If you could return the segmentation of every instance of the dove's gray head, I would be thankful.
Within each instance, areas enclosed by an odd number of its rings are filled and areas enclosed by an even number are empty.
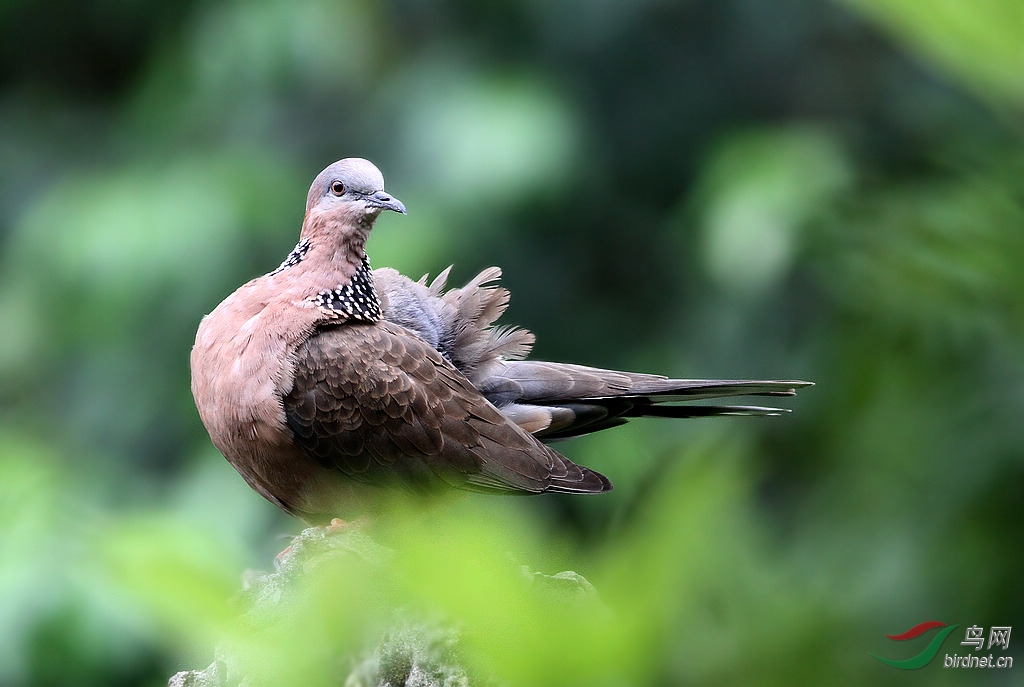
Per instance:
[[[384,178],[380,171],[368,160],[361,158],[346,158],[333,163],[321,172],[312,183],[307,197],[306,212],[316,211],[339,219],[361,221],[375,218],[382,210],[392,210],[406,215],[406,209],[403,203],[384,191]]]

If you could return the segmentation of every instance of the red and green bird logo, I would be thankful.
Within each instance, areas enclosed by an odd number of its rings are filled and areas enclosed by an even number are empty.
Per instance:
[[[889,640],[902,641],[914,639],[936,628],[945,628],[936,634],[929,644],[919,653],[907,659],[901,660],[888,659],[868,652],[872,657],[892,667],[905,670],[911,670],[920,668],[931,662],[938,652],[944,640],[959,625],[951,625],[938,621],[933,620],[920,623],[900,634],[886,636]]]

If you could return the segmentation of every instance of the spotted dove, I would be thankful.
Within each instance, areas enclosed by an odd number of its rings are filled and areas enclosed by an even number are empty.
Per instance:
[[[596,493],[611,490],[609,479],[558,454],[546,442],[606,429],[636,417],[699,417],[717,415],[773,415],[781,410],[757,406],[682,403],[738,395],[787,396],[809,383],[796,381],[685,380],[525,359],[534,339],[527,330],[492,326],[508,304],[508,291],[495,285],[501,271],[494,267],[483,271],[466,286],[445,291],[448,269],[428,284],[425,277],[415,282],[388,268],[371,271],[364,247],[369,233],[381,211],[407,212],[402,202],[385,192],[383,176],[371,162],[353,157],[331,164],[316,177],[309,191],[299,244],[277,269],[240,287],[201,321],[191,357],[192,389],[199,413],[214,443],[254,490],[287,512],[315,524],[368,507],[381,486],[396,486],[419,493],[446,486],[497,493]]]

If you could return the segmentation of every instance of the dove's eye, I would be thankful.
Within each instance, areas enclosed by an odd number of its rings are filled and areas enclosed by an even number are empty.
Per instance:
[[[342,196],[346,192],[346,188],[344,184],[340,181],[334,180],[331,186],[332,193],[337,196]]]

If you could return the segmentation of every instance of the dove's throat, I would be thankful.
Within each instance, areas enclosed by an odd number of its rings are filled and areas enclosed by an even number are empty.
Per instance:
[[[347,320],[361,322],[375,322],[383,319],[381,303],[374,285],[369,259],[364,250],[360,265],[347,283],[320,291],[314,298],[314,303],[319,307],[343,313]]]

